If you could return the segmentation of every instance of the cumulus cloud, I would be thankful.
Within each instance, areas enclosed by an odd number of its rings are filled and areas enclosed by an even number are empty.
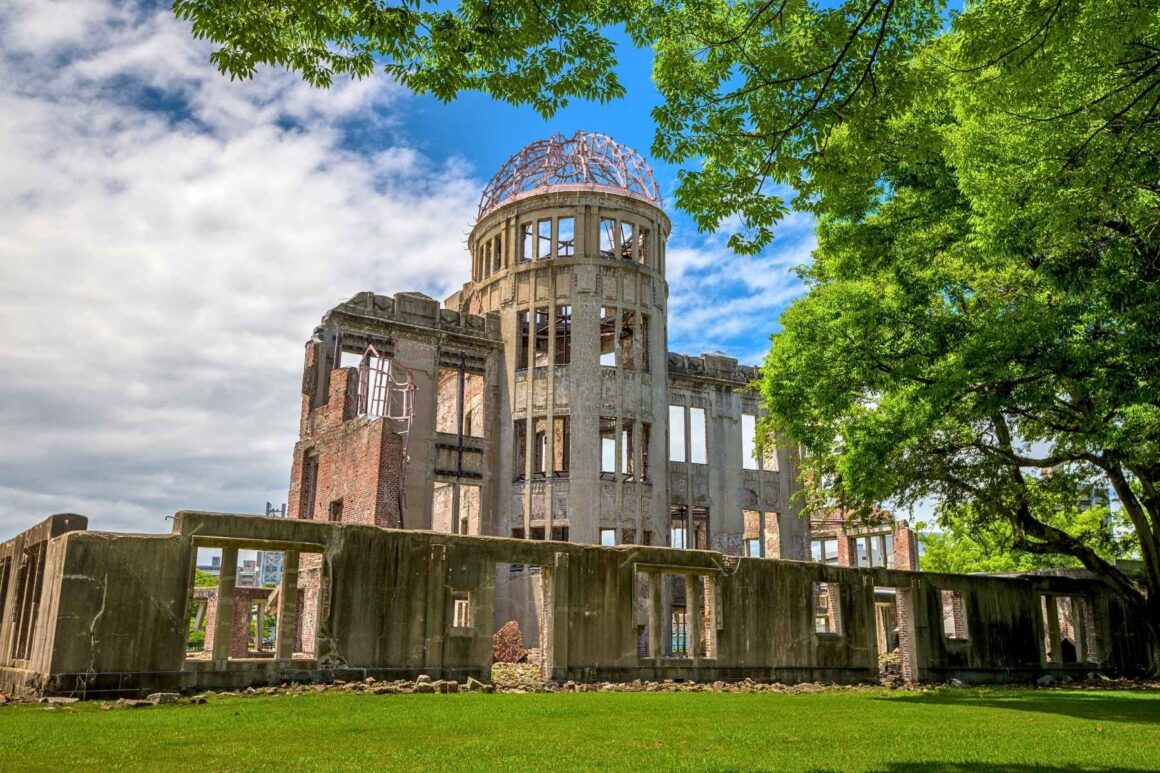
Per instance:
[[[417,289],[440,297],[466,278],[465,237],[481,185],[463,162],[437,165],[398,139],[390,117],[401,94],[383,77],[338,86],[330,92],[314,91],[282,73],[265,73],[254,82],[231,83],[208,65],[206,49],[165,8],[88,0],[16,0],[0,11],[0,282],[0,437],[0,539],[47,513],[67,510],[88,514],[96,528],[160,530],[165,516],[182,507],[251,511],[286,497],[291,446],[296,437],[302,345],[324,310],[359,291]]]
[[[803,293],[804,288],[793,269],[808,262],[816,244],[813,219],[805,214],[792,212],[776,227],[774,243],[761,253],[753,256],[736,255],[725,244],[732,227],[727,223],[719,233],[698,239],[689,239],[676,232],[667,250],[667,278],[670,286],[669,319],[670,348],[690,354],[722,350],[746,364],[759,364],[769,347],[768,335],[775,330],[781,312],[789,302]]]

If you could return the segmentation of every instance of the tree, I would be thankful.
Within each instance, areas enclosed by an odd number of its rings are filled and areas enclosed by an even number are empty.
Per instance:
[[[922,547],[922,567],[925,571],[949,573],[994,573],[1027,572],[1048,569],[1083,567],[1079,560],[1065,555],[1031,553],[1014,548],[1014,536],[1008,523],[991,520],[986,512],[978,512],[973,503],[956,513],[942,513],[939,518],[944,528],[937,530],[928,529],[922,522],[916,524],[917,537]],[[1083,511],[1061,508],[1051,520],[1052,524],[1067,531],[1079,540],[1091,545],[1107,561],[1139,558],[1132,550],[1129,524],[1121,516],[1121,511],[1110,511],[1108,507],[1098,506]]]
[[[1070,555],[1106,581],[1160,637],[1160,131],[1160,0],[982,0],[947,18],[942,0],[847,0],[824,8],[809,0],[602,0],[581,4],[470,0],[444,12],[406,0],[398,4],[177,0],[177,14],[194,21],[194,33],[222,44],[214,58],[223,71],[246,78],[258,63],[282,64],[323,85],[336,73],[367,75],[377,62],[406,86],[448,99],[470,88],[550,113],[573,95],[609,100],[620,95],[607,25],[622,25],[635,43],[655,49],[654,79],[664,101],[655,111],[654,155],[682,166],[676,200],[707,231],[735,216],[743,226],[729,241],[739,251],[758,251],[771,241],[775,224],[791,205],[817,217],[819,246],[804,274],[809,293],[787,310],[763,371],[762,391],[771,413],[760,432],[781,432],[810,450],[804,465],[814,505],[867,509],[875,502],[937,496],[949,524],[969,513],[981,529],[1009,530],[1012,547],[1029,554]],[[1062,477],[1102,477],[1121,501],[1144,567],[1143,592],[1082,535],[1061,527],[1043,495],[1048,469]]]
[[[867,509],[876,501],[938,498],[945,526],[966,525],[994,537],[1009,534],[1011,547],[1026,554],[1070,556],[1106,581],[1160,636],[1160,279],[1160,161],[1156,152],[1160,138],[1160,27],[1155,4],[990,1],[973,6],[911,53],[899,75],[836,77],[846,94],[830,117],[811,112],[813,145],[781,145],[795,158],[779,163],[798,194],[797,205],[818,215],[819,243],[812,265],[803,270],[810,291],[785,313],[763,371],[762,390],[772,414],[762,431],[781,430],[810,449],[806,465],[817,501]],[[1121,501],[1144,567],[1144,592],[1050,503],[1052,491],[1092,477],[1107,481]]]
[[[218,577],[206,571],[199,569],[195,569],[194,587],[216,587],[218,584]]]

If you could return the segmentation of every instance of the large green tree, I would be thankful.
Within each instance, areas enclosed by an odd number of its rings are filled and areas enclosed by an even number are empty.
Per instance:
[[[284,66],[323,86],[336,74],[366,75],[378,66],[410,88],[449,99],[470,88],[550,114],[573,96],[608,100],[621,95],[608,25],[622,25],[635,42],[655,49],[654,79],[662,95],[653,153],[682,167],[676,201],[707,231],[734,217],[743,225],[730,241],[737,251],[761,250],[790,206],[817,217],[819,246],[804,275],[810,291],[786,312],[765,367],[762,388],[772,414],[762,430],[783,432],[809,450],[806,469],[815,503],[867,509],[874,502],[938,497],[944,519],[1007,532],[1019,551],[1071,556],[1107,581],[1160,634],[1160,31],[1160,0],[981,0],[951,15],[940,0],[852,0],[823,4],[802,0],[592,0],[584,3],[466,0],[441,8],[431,1],[177,0],[176,13],[193,21],[195,34],[221,44],[214,60],[229,75],[249,77],[260,63]],[[1069,477],[1106,479],[1123,505],[1144,568],[1143,587],[1114,566],[1079,530],[1062,528],[1041,493]]]

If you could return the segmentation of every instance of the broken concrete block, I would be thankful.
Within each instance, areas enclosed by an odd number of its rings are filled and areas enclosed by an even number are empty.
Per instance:
[[[421,684],[427,684],[432,682],[429,676],[425,674],[420,674],[417,678],[415,682],[416,685]]]
[[[146,700],[156,705],[176,703],[180,697],[179,693],[163,692],[149,694]]]
[[[55,705],[65,705],[75,703],[79,701],[79,699],[74,697],[52,696],[50,697],[42,698],[40,702]]]
[[[415,684],[413,692],[415,693],[434,694],[436,691],[435,685],[429,682],[418,682]]]
[[[458,682],[450,680],[443,682],[444,689],[442,691],[450,694],[459,693],[460,689],[460,686]]]
[[[194,695],[190,700],[191,705],[202,705],[206,704],[208,700],[208,696],[204,694],[199,695]]]
[[[473,677],[468,677],[467,681],[465,686],[468,691],[481,691],[484,686],[483,683]]]
[[[1050,675],[1045,675],[1041,677],[1036,681],[1036,685],[1043,687],[1048,687],[1054,685],[1057,681]]]

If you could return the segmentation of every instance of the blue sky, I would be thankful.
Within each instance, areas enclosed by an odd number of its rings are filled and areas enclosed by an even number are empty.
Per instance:
[[[648,110],[658,99],[649,79],[647,53],[623,47],[621,75],[629,96],[611,105],[575,103],[551,120],[470,94],[449,105],[411,95],[382,77],[315,91],[282,72],[266,71],[252,82],[229,82],[209,66],[209,50],[163,7],[126,0],[7,0],[0,7],[0,388],[0,539],[50,513],[68,511],[89,515],[97,529],[166,530],[165,517],[182,508],[251,512],[286,498],[291,447],[297,435],[303,344],[324,311],[360,291],[420,290],[440,298],[465,282],[470,261],[464,246],[481,190],[494,170],[523,145],[555,131],[600,130],[648,155],[652,132]],[[808,217],[789,216],[765,254],[741,258],[725,249],[724,236],[696,234],[687,217],[668,206],[675,228],[669,244],[670,349],[688,353],[723,350],[748,363],[759,363],[782,308],[802,290],[790,270],[809,258],[814,233]],[[657,164],[657,179],[671,202],[676,170]]]

